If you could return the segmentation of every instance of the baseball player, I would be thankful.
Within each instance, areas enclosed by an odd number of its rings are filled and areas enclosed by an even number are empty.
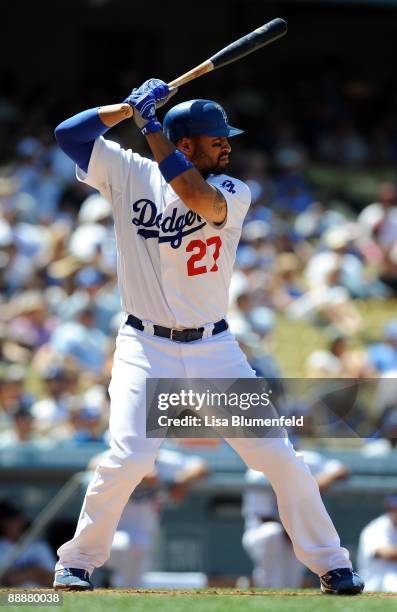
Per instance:
[[[357,556],[357,562],[363,575],[367,577],[366,590],[370,591],[397,592],[397,494],[393,494],[386,497],[385,501],[387,512],[373,519],[365,526],[360,535]]]
[[[243,131],[230,126],[225,111],[217,103],[206,100],[192,100],[177,105],[166,114],[163,128],[156,116],[156,105],[165,103],[173,93],[163,81],[150,79],[131,93],[123,103],[86,110],[60,124],[55,131],[60,147],[77,163],[77,178],[93,187],[112,203],[118,254],[118,276],[125,319],[118,332],[111,383],[110,452],[98,466],[87,491],[74,537],[59,548],[54,585],[55,589],[92,589],[90,574],[108,559],[115,530],[130,494],[146,474],[151,470],[162,439],[145,438],[145,382],[147,378],[251,378],[255,374],[228,328],[225,318],[230,280],[243,220],[250,204],[250,190],[244,183],[225,174],[231,150],[230,139]],[[279,438],[236,438],[227,440],[249,467],[264,472],[275,490],[282,522],[293,543],[297,557],[321,578],[323,592],[353,594],[363,591],[363,582],[352,570],[348,551],[340,546],[339,538],[322,502],[316,482],[286,436]],[[107,129],[132,116],[148,143],[155,161],[143,157],[103,137]]]

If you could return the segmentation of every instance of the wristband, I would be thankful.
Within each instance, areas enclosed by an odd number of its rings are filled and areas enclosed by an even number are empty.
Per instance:
[[[175,149],[175,151],[162,160],[159,164],[159,169],[164,178],[168,183],[181,174],[193,167],[193,165],[185,156],[179,149]]]
[[[155,118],[154,118],[150,120],[141,128],[141,133],[145,136],[148,134],[154,133],[159,131],[162,130],[162,126],[160,122]]]

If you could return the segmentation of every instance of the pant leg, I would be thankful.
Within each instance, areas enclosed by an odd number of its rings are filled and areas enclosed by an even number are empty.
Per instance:
[[[100,462],[90,483],[85,497],[74,537],[58,549],[59,561],[55,568],[75,567],[87,570],[91,573],[95,567],[99,567],[109,558],[111,546],[116,528],[125,505],[132,492],[146,474],[153,469],[155,459],[162,440],[146,438],[145,384],[147,376],[160,377],[183,377],[176,348],[172,343],[144,335],[129,328],[119,331],[109,391],[111,399],[110,418],[109,427],[111,436],[110,451]]]
[[[146,474],[153,469],[157,449],[153,448],[145,452],[133,452],[130,457],[124,458],[112,452],[99,464],[87,490],[74,537],[58,549],[59,561],[56,568],[67,567],[75,567],[85,569],[91,573],[96,567],[100,567],[108,558],[115,531],[124,507],[134,489]]]
[[[346,567],[351,567],[348,550],[340,546],[339,537],[321,499],[318,486],[303,458],[295,451],[287,438],[243,439],[230,439],[226,441],[232,446],[250,468],[263,472],[269,480],[276,494],[280,519],[292,542],[296,557],[312,571],[321,576],[331,569]]]
[[[339,567],[351,567],[348,551],[340,546],[340,540],[322,501],[317,484],[301,456],[295,452],[287,437],[274,438],[229,438],[225,440],[231,445],[250,468],[263,472],[268,478],[276,494],[280,518],[291,540],[297,558],[316,574],[322,575],[331,569]],[[184,360],[188,378],[250,378],[256,376],[231,333],[226,332],[200,343],[199,350],[193,353],[193,346],[184,350]]]

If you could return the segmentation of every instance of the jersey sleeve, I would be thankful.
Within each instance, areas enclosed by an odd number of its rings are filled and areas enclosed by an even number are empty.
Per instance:
[[[156,469],[159,479],[163,482],[177,482],[187,471],[205,468],[206,462],[199,456],[184,455],[181,453],[168,449],[160,449],[156,462]]]
[[[130,150],[125,150],[117,143],[101,136],[95,142],[90,159],[87,172],[84,172],[81,168],[77,167],[76,174],[78,180],[87,184],[100,192],[103,197],[107,199],[110,203],[114,204],[125,188],[126,182],[129,177],[134,181],[139,174],[146,174],[150,173],[154,164],[151,160],[144,158]]]
[[[217,188],[224,197],[227,204],[227,216],[222,225],[212,224],[215,228],[223,230],[232,229],[241,230],[242,225],[249,208],[251,201],[251,193],[249,187],[242,181],[224,175],[220,176],[214,176],[209,178],[208,182]]]

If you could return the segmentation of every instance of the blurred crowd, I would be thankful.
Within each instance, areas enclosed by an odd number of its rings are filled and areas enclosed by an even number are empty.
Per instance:
[[[329,405],[334,416],[338,414],[349,429],[341,435],[371,439],[362,445],[367,455],[384,455],[397,446],[397,319],[386,317],[376,338],[369,335],[362,303],[383,304],[394,302],[397,292],[397,184],[379,181],[376,197],[359,199],[341,196],[339,188],[328,191],[309,178],[311,166],[365,173],[361,177],[397,163],[397,90],[393,78],[382,83],[347,78],[343,81],[330,71],[317,80],[299,83],[293,92],[286,88],[263,92],[248,69],[234,76],[235,97],[220,98],[235,125],[247,129],[244,138],[234,140],[230,173],[246,181],[252,191],[252,204],[244,225],[231,286],[229,324],[258,375],[275,380],[297,374],[275,355],[275,337],[281,325],[292,329],[284,354],[310,345],[300,369],[301,376],[323,379],[380,379],[371,403],[353,401],[355,411],[346,410],[337,393]],[[52,91],[22,92],[6,77],[0,97],[0,377],[0,453],[10,447],[71,446],[94,442],[107,442],[108,393],[115,337],[122,318],[116,275],[116,250],[110,204],[75,178],[74,164],[57,148],[52,132],[58,122],[87,107],[118,101],[100,84],[96,90],[89,86],[60,98]],[[377,564],[385,575],[385,562],[392,563],[387,585],[376,582],[375,589],[396,590],[397,498],[389,500],[389,513],[370,525],[360,540],[360,565]],[[9,584],[49,584],[54,560],[52,550],[37,542],[15,570],[2,578]],[[9,501],[0,502],[0,557],[10,556],[27,523],[23,516]],[[143,140],[132,125],[123,124],[107,136],[147,156]],[[266,530],[266,546],[290,546],[271,509],[267,524],[261,515],[260,531]],[[307,407],[292,405],[291,411],[305,411],[306,425],[303,435],[314,436],[316,425]],[[119,78],[120,93],[147,77],[129,74]],[[118,554],[124,554],[135,535],[127,532],[128,538],[118,542]],[[339,423],[332,422],[326,433],[337,435]],[[148,518],[149,495],[140,510]],[[347,477],[337,466],[335,479]],[[280,393],[289,396],[283,384]],[[226,83],[218,91],[229,91]],[[378,567],[371,565],[372,576]]]
[[[397,368],[397,318],[385,322],[383,333],[369,341],[366,334],[366,321],[358,305],[367,300],[381,303],[395,298],[397,290],[397,186],[392,182],[381,182],[374,202],[340,201],[335,195],[320,190],[307,176],[313,162],[335,167],[370,169],[397,162],[397,117],[392,105],[385,107],[381,117],[370,111],[378,102],[379,92],[368,83],[347,80],[343,85],[329,75],[315,85],[306,83],[296,94],[296,106],[288,105],[286,92],[267,94],[251,86],[250,74],[240,75],[239,98],[221,100],[237,124],[247,128],[247,136],[232,142],[235,152],[231,171],[249,184],[252,194],[252,204],[244,226],[231,288],[230,325],[258,375],[273,378],[292,375],[282,362],[277,361],[272,350],[272,339],[282,322],[305,322],[306,329],[320,331],[323,343],[310,352],[301,370],[304,376],[338,378],[392,377]],[[89,105],[83,97],[57,102],[51,97],[48,109],[36,108],[21,121],[25,100],[10,87],[0,98],[0,134],[5,144],[1,154],[0,185],[0,448],[17,443],[47,444],[51,441],[75,443],[105,440],[109,406],[107,394],[115,337],[122,318],[116,277],[116,250],[110,204],[75,178],[73,163],[57,148],[52,131],[57,122]],[[147,156],[147,149],[133,126],[124,124],[108,136]],[[383,408],[389,424],[397,423],[397,413],[389,402]],[[100,89],[91,97],[114,101]],[[383,426],[381,414],[376,414],[379,432]],[[305,343],[306,337],[296,336],[295,345]],[[392,87],[389,100],[396,96]]]

